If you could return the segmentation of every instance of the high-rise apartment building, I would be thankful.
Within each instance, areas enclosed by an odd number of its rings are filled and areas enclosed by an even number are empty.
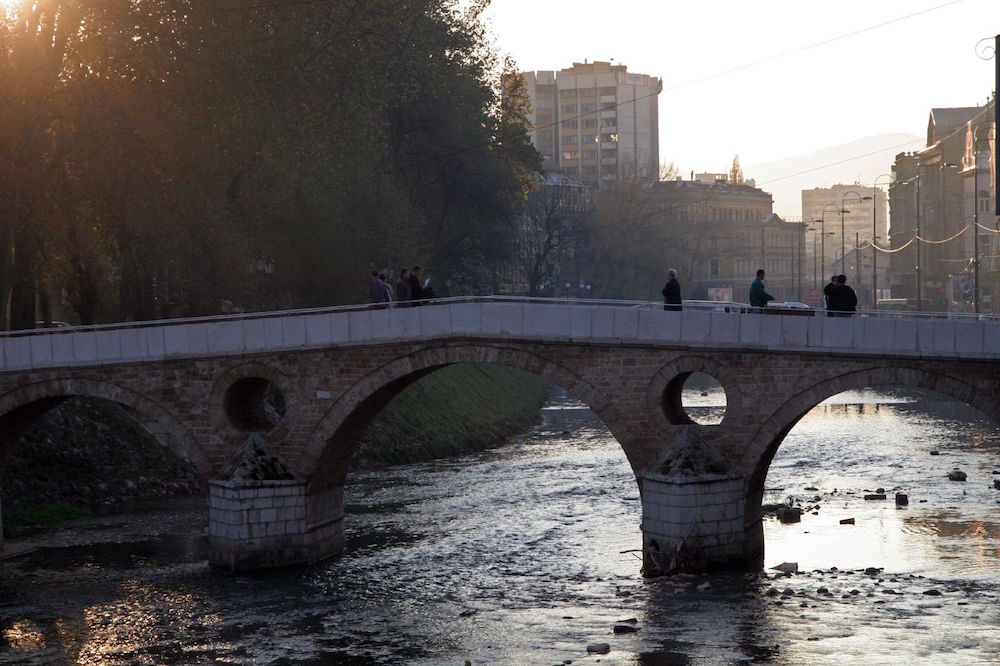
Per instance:
[[[658,95],[662,89],[662,80],[648,75],[627,72],[627,66],[603,62],[583,62],[558,71],[522,72],[531,104],[529,119],[533,129],[531,133],[532,142],[544,157],[544,170],[565,173],[592,187],[610,180],[635,177],[656,180],[659,172],[658,133]]]

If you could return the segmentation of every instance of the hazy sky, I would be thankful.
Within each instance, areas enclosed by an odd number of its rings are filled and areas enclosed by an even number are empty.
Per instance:
[[[979,55],[992,55],[994,36],[1000,32],[1000,0],[844,0],[822,3],[806,0],[652,2],[648,0],[494,0],[486,16],[499,50],[512,56],[521,70],[559,70],[575,61],[612,59],[633,71],[663,78],[663,91],[660,96],[660,160],[675,163],[681,171],[726,171],[737,153],[743,166],[779,160],[868,136],[896,133],[924,136],[931,107],[984,105],[994,87],[994,60],[982,60]]]

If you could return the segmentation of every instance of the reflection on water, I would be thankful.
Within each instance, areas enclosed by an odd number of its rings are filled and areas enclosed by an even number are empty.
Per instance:
[[[989,663],[1000,651],[1000,575],[997,568],[1000,544],[993,470],[1000,466],[996,428],[953,406],[903,394],[854,392],[834,397],[803,418],[781,446],[767,478],[768,502],[796,498],[816,509],[791,526],[765,519],[767,562],[798,561],[802,574],[732,574],[643,580],[639,575],[640,501],[632,471],[605,427],[581,405],[563,397],[546,410],[542,426],[503,448],[468,457],[350,475],[345,501],[349,513],[346,555],[302,568],[236,577],[207,568],[204,499],[167,503],[156,513],[98,518],[46,535],[49,544],[26,556],[0,561],[0,663],[161,664],[357,664],[528,663],[691,664]],[[955,465],[969,473],[966,483],[949,482],[944,475]],[[867,502],[863,496],[881,486],[891,499]],[[610,653],[588,656],[586,646],[608,642]],[[891,493],[908,492],[911,504],[897,509]],[[725,410],[709,399],[688,409]],[[612,627],[623,624],[639,631],[616,635]]]

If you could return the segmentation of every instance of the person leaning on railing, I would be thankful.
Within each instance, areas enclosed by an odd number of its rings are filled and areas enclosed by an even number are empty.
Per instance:
[[[759,268],[756,273],[756,278],[751,285],[749,295],[749,301],[755,312],[759,312],[766,306],[769,301],[776,300],[775,297],[766,292],[764,288],[763,281],[765,278],[765,271]]]

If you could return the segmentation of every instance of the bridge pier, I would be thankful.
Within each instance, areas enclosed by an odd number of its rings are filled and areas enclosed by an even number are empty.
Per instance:
[[[759,518],[749,527],[746,520],[747,481],[743,478],[726,474],[708,474],[690,477],[676,475],[646,474],[642,480],[643,573],[648,576],[683,572],[698,572],[714,568],[760,566],[763,560],[763,533]]]
[[[344,547],[342,488],[319,493],[307,493],[307,482],[296,480],[215,480],[210,483],[209,512],[209,565],[233,571],[245,571],[305,564],[342,551]]]

